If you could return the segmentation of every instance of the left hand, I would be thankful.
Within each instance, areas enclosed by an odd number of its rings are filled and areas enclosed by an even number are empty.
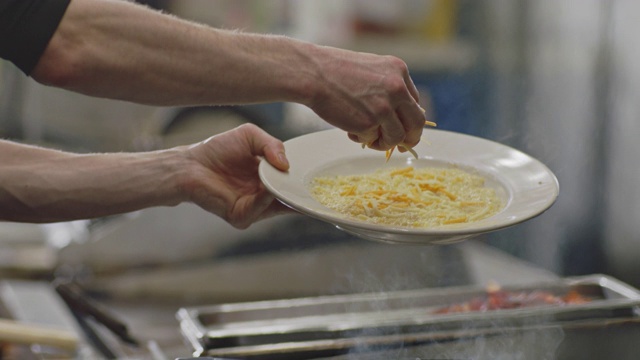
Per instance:
[[[258,174],[259,157],[263,157],[279,170],[286,171],[290,168],[285,155],[283,143],[253,124],[244,124],[234,129],[214,136],[187,149],[189,154],[199,166],[190,172],[186,187],[191,201],[202,208],[219,216],[236,228],[243,229],[257,221],[283,212],[292,211],[274,198],[263,185]]]

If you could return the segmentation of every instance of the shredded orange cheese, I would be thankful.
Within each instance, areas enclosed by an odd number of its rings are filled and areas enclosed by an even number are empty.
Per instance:
[[[312,182],[312,194],[321,203],[347,216],[375,223],[409,227],[432,227],[476,221],[493,215],[501,209],[502,203],[494,189],[485,186],[485,180],[482,176],[468,172],[458,168],[422,168],[407,167],[380,170],[370,174],[326,177],[317,177]]]
[[[403,144],[399,144],[398,147],[400,147],[406,151],[410,152],[417,160],[419,157],[416,151],[412,148]],[[393,147],[385,151],[385,156],[387,163],[390,158],[392,154],[396,147],[397,146],[393,146]],[[424,125],[427,126],[436,127],[437,125],[435,122],[426,120]],[[363,150],[366,146],[369,146],[363,142],[362,146]],[[427,112],[421,106],[420,108],[423,113]]]

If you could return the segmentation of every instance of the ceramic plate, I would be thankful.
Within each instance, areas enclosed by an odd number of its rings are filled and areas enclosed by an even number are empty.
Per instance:
[[[345,131],[334,129],[307,134],[285,142],[286,153],[290,163],[290,171],[280,172],[265,161],[261,162],[259,169],[261,179],[269,191],[284,204],[304,214],[330,223],[347,232],[366,239],[394,243],[423,244],[441,244],[454,242],[518,224],[541,214],[555,202],[559,192],[559,186],[556,177],[544,164],[519,150],[485,139],[464,134],[427,128],[423,133],[422,141],[413,149],[419,154],[418,160],[408,153],[395,152],[387,163],[384,152],[366,149],[348,139]],[[487,178],[486,185],[494,188],[504,204],[503,209],[493,216],[474,222],[431,228],[398,227],[371,223],[347,217],[319,203],[310,193],[312,179],[319,176],[363,174],[387,167],[401,167],[410,165],[416,167],[457,167],[475,172]]]

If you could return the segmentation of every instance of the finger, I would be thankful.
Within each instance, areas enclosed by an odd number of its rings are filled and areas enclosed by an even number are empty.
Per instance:
[[[227,220],[231,225],[239,229],[246,229],[253,223],[263,217],[263,214],[275,199],[275,197],[261,184],[260,189],[255,193],[242,196],[236,199],[236,201],[229,213]]]
[[[419,92],[412,79],[409,74],[408,70],[404,73],[404,77],[405,83],[409,92],[411,96],[415,101],[417,103],[421,102],[420,101],[420,97]]]
[[[405,132],[405,136],[402,144],[412,147],[419,143],[425,123],[425,116],[418,104],[414,103],[412,104],[407,104],[398,108],[397,113]]]
[[[271,144],[267,146],[264,150],[265,154],[265,157],[269,163],[278,169],[278,170],[285,171],[289,170],[290,165],[285,152],[283,143],[278,144]]]
[[[264,187],[263,190],[258,193],[255,197],[253,205],[250,208],[251,213],[248,218],[257,220],[264,217],[264,212],[271,206],[274,201],[276,201],[274,196]]]
[[[395,112],[390,114],[386,120],[382,122],[381,127],[381,133],[377,141],[376,140],[377,149],[382,150],[386,150],[391,148],[403,142],[405,138],[405,129],[401,121]]]
[[[255,203],[251,208],[251,213],[247,214],[244,226],[247,227],[251,224],[261,220],[267,219],[278,215],[296,213],[297,211],[285,205],[273,197],[270,193],[266,192],[256,196]]]
[[[378,126],[375,126],[365,131],[357,133],[350,132],[348,135],[349,139],[355,142],[367,145],[371,144],[378,140],[380,136],[380,130]]]
[[[262,214],[259,219],[260,220],[267,219],[278,215],[298,213],[299,212],[285,205],[277,200],[273,200],[272,202]]]
[[[419,103],[419,92],[412,79],[410,75],[409,68],[407,64],[401,59],[396,59],[398,60],[396,63],[403,79],[405,86],[408,91],[410,95],[416,103]]]
[[[290,165],[286,156],[284,145],[280,140],[270,135],[263,130],[254,125],[246,126],[247,128],[251,153],[255,156],[264,156],[269,163],[281,171],[287,171]]]

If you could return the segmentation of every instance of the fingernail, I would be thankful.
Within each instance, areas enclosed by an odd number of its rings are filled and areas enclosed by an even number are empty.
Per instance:
[[[284,153],[279,153],[278,156],[279,161],[283,164],[288,166],[289,164],[288,160],[285,155]]]

